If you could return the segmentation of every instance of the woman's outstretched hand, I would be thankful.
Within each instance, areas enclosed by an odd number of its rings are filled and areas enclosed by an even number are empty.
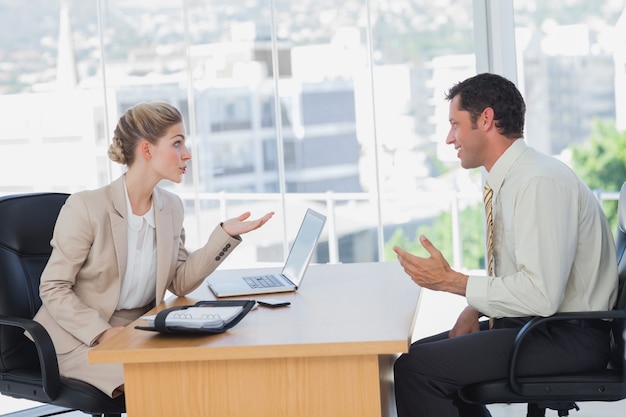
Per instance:
[[[274,214],[274,212],[270,212],[258,219],[254,220],[247,220],[251,214],[250,212],[245,212],[237,217],[233,218],[227,220],[222,223],[222,227],[229,235],[233,237],[238,236],[257,229],[264,225]]]

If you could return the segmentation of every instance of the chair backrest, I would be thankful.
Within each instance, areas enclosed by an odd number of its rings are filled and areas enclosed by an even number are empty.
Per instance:
[[[618,221],[615,239],[618,266],[619,286],[618,296],[615,307],[616,310],[622,310],[626,311],[626,291],[624,288],[626,280],[626,181],[621,187],[618,205]],[[623,320],[614,320],[613,329],[613,341],[618,349],[614,349],[615,355],[613,359],[614,366],[618,367],[623,366],[624,356],[625,352],[624,348],[625,342],[623,337],[626,326]]]
[[[60,193],[34,193],[0,197],[0,315],[4,316],[31,319],[41,306],[39,291],[40,277],[51,253],[50,243],[58,214],[69,195]],[[30,368],[36,367],[38,363],[32,363],[36,355],[32,356],[34,350],[32,343],[28,342],[19,328],[4,326],[0,326],[0,370],[8,370],[25,367]]]

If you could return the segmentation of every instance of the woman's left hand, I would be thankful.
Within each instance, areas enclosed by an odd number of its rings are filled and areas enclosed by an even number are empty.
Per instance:
[[[235,218],[232,218],[227,220],[222,223],[222,227],[230,236],[235,237],[257,229],[264,225],[274,214],[274,212],[269,212],[264,216],[258,219],[254,220],[245,220],[250,217],[251,213],[250,212],[246,212]]]

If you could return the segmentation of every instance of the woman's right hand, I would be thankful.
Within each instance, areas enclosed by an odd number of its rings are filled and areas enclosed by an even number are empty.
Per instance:
[[[125,328],[123,327],[112,327],[100,334],[100,335],[96,340],[96,344],[100,344],[114,336],[116,334],[120,332]]]

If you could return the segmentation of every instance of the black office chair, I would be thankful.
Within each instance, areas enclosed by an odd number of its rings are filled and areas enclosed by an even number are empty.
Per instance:
[[[626,293],[624,289],[626,276],[626,182],[621,188],[618,206],[618,225],[615,240],[616,244],[619,278],[619,289],[617,301],[613,310],[604,312],[558,313],[549,317],[538,317],[533,319],[520,330],[515,340],[508,379],[473,384],[459,390],[459,396],[466,402],[480,404],[507,403],[528,403],[528,417],[544,417],[546,409],[558,410],[558,416],[569,416],[569,410],[578,409],[576,402],[595,401],[618,401],[626,398],[626,359],[624,345],[626,318]],[[596,319],[599,318],[612,319],[612,358],[607,368],[601,371],[570,374],[529,377],[518,377],[517,359],[522,351],[525,337],[539,325],[548,321],[578,319]]]
[[[35,193],[0,197],[0,393],[12,397],[26,399],[48,404],[34,409],[45,413],[40,415],[54,415],[64,412],[78,410],[94,416],[119,416],[125,412],[125,401],[123,396],[112,399],[93,386],[84,382],[60,376],[55,350],[47,331],[38,323],[31,320],[41,305],[39,294],[40,277],[51,253],[50,243],[57,215],[69,195],[57,193]],[[27,330],[34,339],[34,344],[22,334]]]

